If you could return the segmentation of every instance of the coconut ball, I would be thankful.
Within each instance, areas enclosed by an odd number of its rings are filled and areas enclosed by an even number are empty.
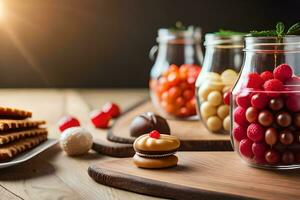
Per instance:
[[[72,127],[63,131],[60,138],[60,144],[61,148],[65,151],[67,155],[71,156],[80,155],[87,153],[91,148],[93,143],[93,138],[90,132],[89,132],[85,129],[81,127]]]

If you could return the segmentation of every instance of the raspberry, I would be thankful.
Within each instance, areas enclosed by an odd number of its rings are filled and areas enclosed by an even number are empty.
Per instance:
[[[266,94],[262,93],[258,93],[254,95],[253,95],[251,99],[251,105],[256,108],[258,109],[262,109],[267,105],[269,101],[269,97]]]
[[[288,79],[285,81],[285,87],[286,87],[291,91],[300,91],[300,78],[298,77],[292,77]]]
[[[110,114],[106,112],[96,110],[91,113],[91,120],[95,127],[98,128],[108,128],[110,119],[112,118]]]
[[[253,154],[254,152],[255,157],[259,158],[263,158],[265,154],[265,152],[267,149],[267,148],[266,144],[258,142],[254,142],[256,143],[253,143],[252,148]]]
[[[251,93],[247,91],[244,91],[242,92],[237,96],[236,101],[238,105],[244,108],[247,108],[251,106]]]
[[[102,111],[107,113],[111,115],[111,117],[115,118],[119,116],[120,114],[120,109],[118,105],[114,103],[110,102],[106,103],[102,108]]]
[[[287,64],[282,64],[278,66],[274,69],[273,74],[274,74],[274,78],[279,80],[283,82],[288,79],[292,77],[293,71],[291,67]]]
[[[160,137],[160,133],[156,130],[154,130],[150,132],[149,136],[152,138],[159,139]]]
[[[300,111],[300,102],[299,100],[300,96],[298,95],[292,95],[288,97],[286,101],[286,105],[289,110],[293,112],[297,112]]]
[[[260,89],[262,85],[264,82],[264,81],[260,76],[258,73],[249,73],[248,76],[248,81],[246,85],[247,88],[251,88]]]
[[[253,141],[255,142],[262,141],[264,137],[265,130],[264,129],[260,124],[256,123],[253,123],[249,125],[247,129],[247,134],[248,138],[249,138]]]
[[[76,127],[80,126],[80,122],[74,117],[70,116],[65,116],[61,118],[58,123],[59,129],[62,132],[67,129],[72,127]]]
[[[268,80],[275,78],[274,77],[272,72],[270,71],[265,71],[261,73],[260,76],[264,81],[265,82]]]
[[[230,105],[230,91],[226,91],[228,92],[224,93],[223,98],[224,104],[229,105]]]
[[[243,139],[240,143],[239,150],[242,155],[249,158],[252,158],[254,154],[253,154],[252,150],[252,146],[253,142],[251,140],[247,139]]]
[[[272,79],[267,81],[266,81],[263,86],[264,90],[266,91],[270,91],[272,92],[268,92],[268,95],[272,97],[276,97],[280,95],[281,94],[277,92],[280,91],[284,90],[284,86],[282,82],[280,80],[276,79]]]
[[[233,130],[233,134],[234,138],[238,141],[240,141],[246,138],[247,138],[247,133],[245,128],[239,125],[237,125]]]
[[[234,111],[234,121],[238,124],[244,126],[247,124],[246,115],[245,115],[246,113],[246,109],[242,107],[237,107]]]

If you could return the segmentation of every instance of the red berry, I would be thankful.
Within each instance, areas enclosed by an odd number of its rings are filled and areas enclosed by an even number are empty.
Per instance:
[[[247,132],[245,128],[239,125],[236,125],[234,129],[233,130],[233,134],[234,138],[238,141],[240,141],[246,138],[247,138]]]
[[[263,158],[265,154],[265,152],[267,149],[267,148],[266,144],[258,142],[254,142],[252,146],[252,150],[255,156],[255,157],[259,158]]]
[[[152,138],[159,139],[160,137],[160,133],[156,130],[154,130],[150,132],[149,136]]]
[[[241,154],[242,155],[249,158],[252,158],[254,154],[253,154],[252,150],[252,146],[253,142],[251,140],[247,139],[243,139],[240,143],[239,150]]]
[[[264,93],[258,93],[254,95],[253,95],[251,99],[251,105],[256,108],[258,109],[262,109],[266,107],[265,106],[268,104],[269,100],[269,97]]]
[[[111,117],[114,118],[118,117],[120,114],[120,109],[118,105],[114,103],[110,102],[107,103],[102,107],[102,111],[107,113],[110,114]]]
[[[291,91],[300,91],[300,78],[298,77],[292,77],[288,79],[285,81],[285,87],[286,87]]]
[[[253,159],[255,163],[260,164],[266,164],[266,161],[264,156],[262,157],[254,156]]]
[[[242,126],[245,126],[247,124],[246,113],[246,109],[242,107],[237,107],[234,111],[234,122]]]
[[[291,67],[287,64],[282,64],[280,65],[274,69],[273,74],[274,74],[274,78],[279,80],[283,82],[288,79],[292,77],[293,71]]]
[[[109,113],[97,110],[91,113],[91,120],[95,127],[100,128],[108,128],[110,119],[112,118],[110,114]]]
[[[274,78],[273,73],[270,71],[265,71],[260,74],[261,78],[265,81],[264,82],[266,81]]]
[[[230,91],[226,91],[228,92],[225,92],[223,96],[223,100],[226,105],[230,105]]]
[[[80,122],[75,118],[71,116],[65,116],[61,118],[58,123],[59,129],[62,132],[66,129],[73,127],[77,127],[80,126]]]
[[[258,142],[263,140],[264,136],[265,130],[260,124],[256,123],[253,123],[249,125],[247,129],[247,134],[248,138],[255,142]]]
[[[244,108],[247,108],[251,106],[251,96],[252,96],[250,92],[246,91],[241,92],[239,95],[238,95],[236,99],[236,103],[240,106]]]
[[[258,73],[249,73],[248,76],[248,81],[246,85],[247,88],[252,88],[257,89],[261,88],[261,87],[264,82],[264,81],[260,76]]]
[[[287,98],[286,103],[286,105],[289,110],[293,112],[299,112],[300,110],[300,95],[291,95]]]
[[[280,80],[276,79],[272,79],[267,81],[266,81],[263,86],[264,90],[267,91],[268,91],[268,95],[272,97],[276,97],[280,95],[279,91],[280,91],[284,90],[284,86],[282,82]]]

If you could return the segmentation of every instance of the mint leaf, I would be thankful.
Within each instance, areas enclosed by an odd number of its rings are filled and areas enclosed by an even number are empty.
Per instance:
[[[272,36],[276,37],[277,36],[277,32],[274,30],[267,30],[263,31],[250,31],[250,36],[259,37],[267,37]]]
[[[276,26],[276,30],[277,36],[281,38],[282,37],[286,34],[284,32],[285,28],[285,27],[283,23],[282,22],[278,22]]]
[[[299,22],[295,24],[288,29],[287,34],[288,35],[299,35],[300,33],[300,22]]]

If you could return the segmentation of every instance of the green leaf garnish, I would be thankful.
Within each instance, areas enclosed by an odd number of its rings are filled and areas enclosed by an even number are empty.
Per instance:
[[[282,22],[278,22],[276,25],[276,26],[275,30],[256,31],[251,31],[249,35],[251,36],[258,37],[276,37],[279,39],[281,39],[287,35],[300,35],[300,22],[297,23],[293,25],[285,32],[285,26]]]
[[[268,36],[272,37],[276,37],[277,35],[276,31],[274,30],[266,30],[264,31],[250,31],[250,36],[257,37],[270,37]]]
[[[278,22],[276,26],[276,32],[278,37],[281,38],[285,35],[284,30],[285,30],[285,26],[282,22]]]
[[[238,32],[230,30],[227,30],[221,29],[217,32],[215,32],[216,35],[225,36],[241,35],[246,35],[247,33],[242,32]]]
[[[300,35],[300,22],[299,22],[295,24],[288,29],[287,34],[288,35]]]

